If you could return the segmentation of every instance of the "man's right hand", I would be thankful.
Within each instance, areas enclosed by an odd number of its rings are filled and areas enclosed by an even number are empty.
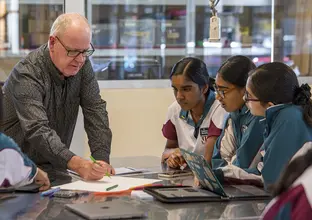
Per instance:
[[[186,162],[181,153],[179,148],[177,148],[177,150],[176,148],[168,158],[167,161],[167,165],[171,168],[180,168],[178,167],[182,166],[186,167]]]
[[[115,175],[115,172],[112,166],[102,161],[98,161],[98,164],[91,161],[80,158],[81,157],[74,156],[68,163],[68,168],[76,172],[85,180],[99,180],[103,178],[107,173]]]

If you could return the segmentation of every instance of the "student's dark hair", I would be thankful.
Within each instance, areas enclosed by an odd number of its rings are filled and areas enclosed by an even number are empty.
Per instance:
[[[258,99],[262,102],[271,102],[275,104],[284,104],[291,103],[302,106],[304,113],[304,120],[312,127],[312,112],[311,89],[308,84],[299,85],[297,77],[293,70],[290,67],[283,63],[277,62],[273,62],[271,63],[263,64],[251,72],[249,81],[249,85],[251,90]]]
[[[212,89],[212,86],[210,86],[214,81],[211,77],[210,79],[208,72],[206,64],[201,60],[197,58],[193,57],[186,57],[177,62],[172,69],[170,74],[170,78],[171,80],[173,76],[179,75],[183,75],[188,79],[197,84],[200,88],[206,85],[209,85],[209,88]]]
[[[218,71],[218,74],[220,74],[223,80],[224,80],[236,86],[243,88],[246,86],[247,78],[248,80],[248,75],[250,71],[256,68],[255,64],[247,57],[241,55],[237,55],[229,58],[222,64]]]
[[[298,177],[300,177],[308,167],[312,165],[312,149],[310,149],[304,154],[300,156],[299,156],[290,162],[286,168],[285,168],[277,182],[273,187],[273,188],[272,192],[273,196],[277,196],[288,190]]]

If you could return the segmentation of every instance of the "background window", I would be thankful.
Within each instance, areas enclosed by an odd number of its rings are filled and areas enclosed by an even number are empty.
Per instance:
[[[0,79],[1,81],[5,80],[15,64],[24,56],[30,52],[30,50],[34,49],[47,42],[51,25],[56,18],[58,16],[63,13],[64,6],[64,1],[56,0],[50,1],[40,0],[42,1],[28,0],[22,0],[18,1],[14,0],[0,0]]]

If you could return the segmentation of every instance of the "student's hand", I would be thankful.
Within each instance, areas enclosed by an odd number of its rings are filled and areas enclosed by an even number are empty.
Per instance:
[[[42,170],[39,168],[37,168],[37,173],[34,179],[36,184],[41,185],[42,185],[39,190],[42,191],[48,190],[50,187],[50,183],[47,173]]]
[[[196,187],[200,186],[200,183],[196,176],[194,178],[194,186]]]
[[[181,153],[179,148],[178,148],[168,157],[167,161],[167,165],[171,168],[179,168],[180,166],[184,166],[184,167],[186,166],[186,162]]]
[[[99,180],[103,178],[107,173],[110,174],[115,174],[115,171],[112,166],[108,164],[103,161],[97,161],[97,163],[95,163],[91,161],[85,160],[80,168],[78,168],[76,172],[84,179],[87,180]]]

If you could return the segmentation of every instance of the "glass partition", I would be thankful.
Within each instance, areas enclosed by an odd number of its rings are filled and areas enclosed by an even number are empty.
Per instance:
[[[0,81],[5,80],[12,68],[20,58],[27,54],[31,50],[36,48],[48,41],[49,31],[52,23],[56,18],[58,16],[63,13],[64,7],[64,1],[58,0],[49,1],[47,0],[0,0]]]

